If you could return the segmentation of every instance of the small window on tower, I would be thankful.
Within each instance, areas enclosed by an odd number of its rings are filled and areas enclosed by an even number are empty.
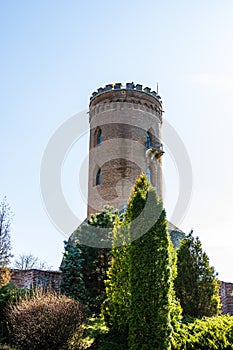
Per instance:
[[[147,181],[151,182],[151,170],[149,166],[146,170],[146,175]]]
[[[96,185],[100,185],[101,183],[102,174],[101,169],[99,169],[96,176]]]
[[[97,145],[102,144],[102,130],[100,129],[98,129],[97,134]]]
[[[146,147],[149,148],[151,147],[151,136],[150,132],[147,132],[146,135]]]

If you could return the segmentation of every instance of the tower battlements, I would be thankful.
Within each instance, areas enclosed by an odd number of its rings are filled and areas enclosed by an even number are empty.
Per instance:
[[[101,87],[96,90],[98,91],[94,91],[91,96],[90,99],[91,102],[95,97],[99,96],[104,93],[113,90],[123,90],[121,91],[128,90],[135,90],[154,97],[161,105],[162,101],[161,98],[159,95],[155,90],[151,91],[151,88],[147,87],[144,87],[143,89],[143,85],[139,84],[134,84],[133,82],[131,83],[126,83],[126,85],[122,85],[122,83],[114,83],[105,85],[105,87]]]

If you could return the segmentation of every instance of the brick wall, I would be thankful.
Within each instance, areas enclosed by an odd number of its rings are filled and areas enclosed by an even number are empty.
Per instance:
[[[32,269],[28,270],[11,270],[11,282],[16,286],[20,288],[29,288],[32,286],[36,287],[39,286],[43,288],[44,289],[50,288],[57,292],[59,292],[60,285],[61,281],[61,272],[59,271],[47,271],[35,269]]]
[[[11,270],[11,282],[16,286],[20,288],[29,288],[32,286],[39,286],[43,288],[52,288],[54,291],[59,292],[60,285],[61,281],[61,271],[46,271],[34,269],[29,270]],[[229,314],[233,316],[233,298],[231,295],[233,292],[233,283],[225,282],[221,282],[220,292],[222,307],[222,314]]]
[[[233,298],[231,295],[233,292],[233,283],[226,282],[222,282],[221,284],[220,291],[222,306],[222,310],[223,314],[227,314],[227,313],[233,316]]]
[[[153,97],[141,92],[128,90],[124,91],[116,90],[112,90],[101,95],[95,98],[91,101],[89,110],[90,126],[89,178],[88,189],[88,219],[90,214],[102,211],[104,205],[110,205],[119,209],[127,203],[132,188],[136,179],[142,171],[146,174],[146,169],[150,167],[152,185],[156,187],[159,196],[162,197],[162,159],[150,158],[146,156],[146,132],[149,131],[152,137],[152,143],[155,145],[161,145],[162,105]],[[96,144],[96,134],[101,127],[102,133],[102,144]],[[96,185],[96,175],[101,168],[102,174],[101,185]]]

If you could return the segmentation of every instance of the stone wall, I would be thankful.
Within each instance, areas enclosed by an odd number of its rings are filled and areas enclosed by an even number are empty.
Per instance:
[[[11,270],[11,282],[16,286],[20,288],[25,288],[29,289],[31,286],[38,287],[43,287],[41,288],[46,289],[50,288],[56,292],[59,292],[60,288],[61,278],[61,272],[59,271],[50,271],[34,269],[26,270],[18,270],[14,269],[16,270]]]
[[[233,316],[233,298],[231,295],[233,292],[233,283],[226,282],[222,282],[221,285],[220,291],[222,306],[222,313],[225,314],[229,314]]]

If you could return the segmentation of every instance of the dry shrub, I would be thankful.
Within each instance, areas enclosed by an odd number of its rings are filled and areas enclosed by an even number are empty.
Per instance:
[[[74,300],[62,295],[58,296],[52,292],[44,292],[38,289],[31,298],[27,297],[19,302],[15,305],[10,306],[7,315],[9,330],[13,345],[17,347],[17,349],[46,350],[64,349],[68,347],[68,341],[78,329],[83,322],[85,313],[84,307]]]

